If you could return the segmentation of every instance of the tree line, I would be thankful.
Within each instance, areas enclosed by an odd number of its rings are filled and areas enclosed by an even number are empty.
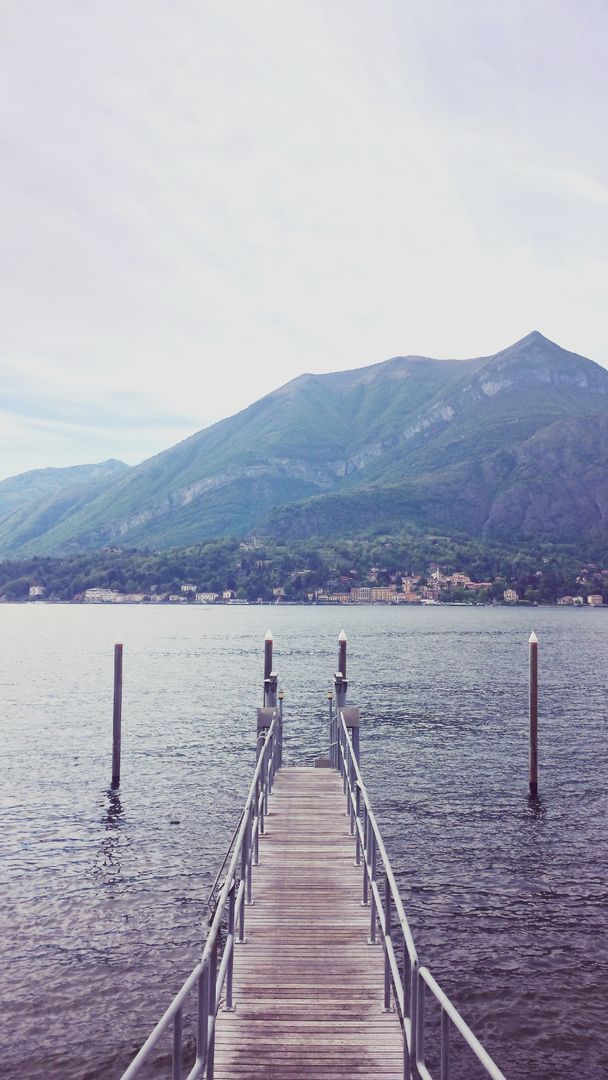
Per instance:
[[[551,603],[563,594],[584,595],[602,591],[608,580],[600,574],[608,559],[601,550],[581,553],[566,545],[535,543],[510,549],[506,546],[489,545],[466,537],[419,534],[412,531],[397,537],[383,537],[370,540],[309,540],[291,543],[240,541],[235,538],[218,539],[182,548],[160,551],[125,549],[103,550],[59,558],[45,557],[0,561],[0,597],[10,601],[27,599],[31,585],[43,586],[46,598],[67,601],[78,600],[88,588],[101,587],[123,593],[178,594],[183,584],[193,584],[201,591],[221,593],[230,589],[238,599],[272,601],[275,588],[283,588],[285,600],[302,601],[318,590],[342,591],[369,583],[388,584],[406,574],[421,575],[424,582],[435,564],[446,573],[465,572],[474,580],[493,582],[480,599],[499,601],[505,588],[514,587],[522,600]],[[479,599],[461,590],[453,590],[445,599]]]

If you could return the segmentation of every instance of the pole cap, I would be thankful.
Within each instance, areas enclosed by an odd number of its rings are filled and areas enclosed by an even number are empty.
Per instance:
[[[265,637],[265,641],[268,642],[272,642],[273,640],[273,636],[271,631],[270,629],[266,631]]]
[[[529,643],[532,644],[537,644],[538,642],[538,638],[535,632],[533,631],[532,631],[529,638]]]
[[[344,630],[342,630],[339,635],[338,637],[338,641],[341,642],[346,642],[347,638],[346,634]]]

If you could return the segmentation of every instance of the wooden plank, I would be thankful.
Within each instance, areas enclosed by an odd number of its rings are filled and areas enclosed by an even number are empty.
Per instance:
[[[383,1011],[383,949],[368,944],[370,910],[361,904],[362,870],[354,865],[355,841],[350,835],[341,781],[333,769],[283,768],[277,776],[260,845],[260,865],[253,870],[253,905],[246,908],[246,943],[235,948],[234,977],[234,1012],[219,1011],[216,1029],[215,1080],[241,1080],[246,1076],[268,1080],[344,1080],[363,1076],[386,1080],[403,1080],[403,1042],[396,1014]]]

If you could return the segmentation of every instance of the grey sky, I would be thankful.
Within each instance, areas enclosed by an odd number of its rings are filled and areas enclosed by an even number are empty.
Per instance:
[[[607,365],[608,221],[608,5],[598,0],[450,0],[373,3],[369,0],[177,0],[0,0],[0,477],[37,466],[75,464],[116,455],[133,464],[214,420],[229,414],[305,370],[326,371],[372,363],[401,352],[460,357],[490,353],[535,329]]]

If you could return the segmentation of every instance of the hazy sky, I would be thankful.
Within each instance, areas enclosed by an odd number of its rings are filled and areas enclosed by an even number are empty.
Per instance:
[[[33,467],[73,464],[117,456],[132,464],[242,407],[303,371],[325,371],[361,366],[403,353],[461,357],[492,353],[536,328],[563,345],[608,365],[608,3],[593,0],[187,0],[0,0],[0,478]]]

